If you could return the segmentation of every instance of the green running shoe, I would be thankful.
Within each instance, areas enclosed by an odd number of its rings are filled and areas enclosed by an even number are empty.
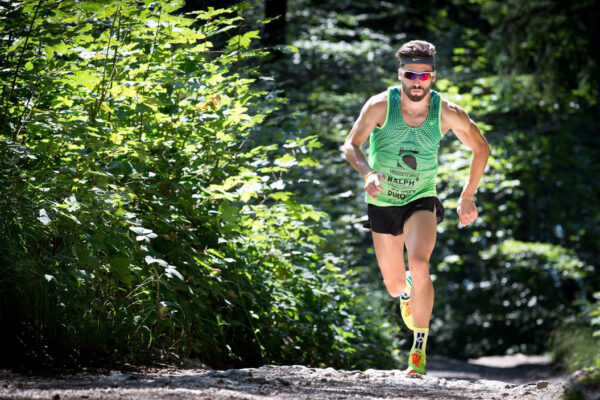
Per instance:
[[[412,286],[412,280],[411,276],[408,271],[406,274],[406,285],[404,293],[400,297],[400,308],[401,314],[403,321],[408,328],[408,329],[413,330],[414,328],[410,304],[410,294]]]
[[[425,375],[426,373],[425,364],[426,366],[426,358],[425,353],[421,351],[416,349],[412,349],[410,353],[408,367],[406,374],[408,376],[414,374],[418,374]]]

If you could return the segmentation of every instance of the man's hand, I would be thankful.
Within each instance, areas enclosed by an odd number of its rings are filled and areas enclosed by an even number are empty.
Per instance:
[[[381,173],[373,173],[368,176],[364,188],[368,195],[374,199],[378,199],[376,195],[382,191],[381,181],[385,180],[385,175]]]
[[[459,218],[460,224],[464,227],[469,225],[475,221],[478,216],[478,213],[474,203],[473,198],[463,197],[461,196],[458,202],[457,211]]]

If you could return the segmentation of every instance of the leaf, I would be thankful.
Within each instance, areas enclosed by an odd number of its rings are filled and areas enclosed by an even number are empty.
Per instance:
[[[111,16],[116,12],[118,5],[119,4],[103,4],[100,8],[95,10],[97,12],[96,14],[97,18],[103,19]]]
[[[118,279],[125,283],[128,287],[132,287],[134,277],[129,269],[131,264],[129,258],[119,257],[115,257],[110,259],[109,264],[110,262],[111,270],[117,275]]]
[[[234,142],[235,141],[235,137],[222,131],[220,131],[216,134],[216,138],[226,143]]]
[[[174,1],[165,2],[161,3],[163,9],[165,13],[171,13],[185,6],[185,1],[181,0],[176,0]]]
[[[176,277],[181,280],[184,281],[185,279],[181,273],[173,266],[172,265],[168,265],[165,269],[165,271],[166,275],[170,278]]]
[[[284,201],[286,201],[293,195],[292,192],[273,192],[275,193],[270,193],[269,196],[270,197],[278,201],[286,202]]]
[[[58,44],[47,47],[47,54],[50,53],[55,53],[63,55],[64,54],[69,54],[73,52],[67,45],[66,43],[62,42],[58,43]]]
[[[50,60],[53,56],[55,52],[53,48],[50,46],[46,46],[45,45],[44,50],[46,56],[46,60]]]
[[[84,247],[75,247],[74,252],[80,265],[87,266],[91,265],[92,263],[92,257],[91,257],[89,249]]]
[[[307,211],[305,211],[302,216],[302,218],[303,220],[309,218],[315,220],[313,221],[318,221],[320,220],[322,216],[321,213],[311,210]]]
[[[226,201],[222,203],[220,207],[222,220],[227,223],[232,223],[237,221],[238,220],[238,216],[239,210],[236,206],[233,205],[229,202]]]
[[[72,106],[74,102],[72,99],[64,97],[59,95],[56,98],[51,104],[53,108],[58,108],[63,105],[67,107],[71,107]]]
[[[288,153],[286,153],[286,154],[280,157],[275,160],[275,165],[279,166],[280,167],[288,168],[297,164],[295,157]]]
[[[130,230],[139,235],[145,235],[153,232],[152,231],[152,230],[141,227],[130,227]]]
[[[299,166],[316,167],[320,165],[319,161],[314,158],[310,157],[305,157],[305,158],[301,160],[298,164]]]
[[[76,85],[73,86],[77,87],[81,85],[92,91],[95,87],[100,81],[97,77],[85,71],[77,71],[73,76],[68,79]]]
[[[78,56],[83,59],[85,60],[89,60],[95,58],[98,54],[85,48],[81,47],[76,47],[71,50],[79,52]]]
[[[168,265],[169,264],[165,261],[164,260],[155,258],[151,256],[146,256],[145,258],[145,262],[150,265],[154,263],[156,263],[166,268]]]
[[[223,75],[221,74],[215,74],[206,79],[205,81],[207,85],[213,86],[223,81],[224,79]]]
[[[50,224],[51,220],[49,218],[46,210],[45,209],[41,209],[40,211],[39,209],[39,215],[38,220],[43,223],[42,224],[46,225]]]
[[[285,54],[290,54],[299,53],[299,48],[293,45],[277,45],[273,47],[273,48]]]
[[[136,236],[136,241],[139,241],[150,242],[150,239],[154,239],[158,237],[157,236],[152,230],[141,227],[130,227],[130,231],[131,230],[137,234],[139,236]]]
[[[110,90],[110,95],[116,98],[117,98],[122,96],[131,98],[135,98],[137,95],[137,88],[133,87],[130,87],[122,85],[115,84]]]
[[[190,12],[197,14],[197,18],[200,19],[210,20],[217,16],[225,13],[229,13],[233,11],[232,8],[215,9],[214,7],[208,7],[208,11],[196,11]]]
[[[251,39],[255,38],[256,39],[260,38],[258,30],[250,31],[243,34],[234,36],[228,40],[228,46],[236,48],[238,46],[242,48],[247,49],[251,43]]]

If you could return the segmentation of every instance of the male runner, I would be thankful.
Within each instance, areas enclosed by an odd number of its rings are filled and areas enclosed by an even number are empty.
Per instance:
[[[415,40],[403,44],[395,55],[400,61],[398,76],[402,84],[370,98],[363,107],[344,144],[344,152],[348,161],[365,179],[366,201],[368,205],[368,221],[364,226],[371,229],[376,255],[385,286],[392,297],[400,297],[401,311],[404,322],[414,333],[413,345],[410,353],[407,374],[425,374],[425,352],[434,298],[434,289],[429,273],[428,263],[436,241],[437,225],[443,219],[444,209],[436,194],[437,159],[440,139],[450,130],[473,152],[468,180],[462,191],[457,208],[460,224],[465,227],[474,222],[478,215],[474,202],[475,191],[486,166],[490,148],[476,125],[462,108],[442,98],[430,88],[435,78],[435,48],[431,43]],[[360,149],[361,145],[370,136],[368,162]],[[405,272],[404,247],[408,256],[409,276]]]

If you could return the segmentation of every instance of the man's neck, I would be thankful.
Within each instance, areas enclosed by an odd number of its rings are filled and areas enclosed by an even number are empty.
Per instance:
[[[426,109],[428,110],[430,101],[431,91],[429,91],[427,95],[420,101],[416,102],[411,100],[405,93],[403,88],[401,88],[401,109],[411,114],[419,113]]]

